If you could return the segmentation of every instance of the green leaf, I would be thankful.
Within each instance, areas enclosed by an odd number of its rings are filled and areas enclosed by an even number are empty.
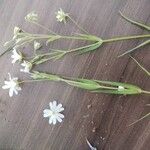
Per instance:
[[[60,77],[56,75],[44,73],[36,71],[33,71],[31,74],[31,78],[33,78],[35,80],[47,80],[56,81],[60,81]]]
[[[76,34],[79,35],[81,37],[88,39],[92,41],[102,41],[102,39],[94,35],[81,34]]]
[[[80,50],[79,50],[78,54],[81,54],[86,53],[90,51],[94,51],[95,50],[101,46],[103,42],[101,41],[90,45],[89,46],[84,48]]]
[[[49,43],[54,41],[62,37],[58,36],[55,36],[53,37],[52,37],[46,41],[46,45],[50,44]]]
[[[144,42],[133,48],[129,50],[128,50],[124,53],[118,56],[119,57],[121,57],[134,51],[150,43],[150,40],[148,40]]]
[[[120,91],[116,90],[112,90],[100,89],[96,89],[98,90],[94,90],[91,92],[98,93],[103,93],[114,94],[123,95],[127,95],[140,94],[140,92],[136,90],[128,90],[130,89],[126,90],[127,89]]]
[[[145,29],[149,31],[150,31],[150,26],[144,24],[130,19],[124,15],[120,12],[120,14],[124,19],[133,24]]]
[[[72,80],[68,79],[70,80],[66,79],[61,80],[65,82],[66,82],[66,83],[75,87],[76,87],[88,90],[95,90],[101,87],[100,86],[100,85],[94,81],[85,79],[76,79]]]
[[[103,91],[110,92],[116,94],[138,94],[142,93],[141,87],[140,89],[138,86],[136,86],[131,84],[118,82],[106,81],[102,81],[96,80],[98,83],[103,84],[106,86],[108,85],[114,87],[118,88],[120,86],[124,87],[124,90],[117,90],[119,89],[115,90],[105,90]],[[101,91],[101,89],[98,89],[98,91]]]

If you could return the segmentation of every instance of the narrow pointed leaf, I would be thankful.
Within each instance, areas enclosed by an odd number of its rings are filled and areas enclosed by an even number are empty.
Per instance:
[[[130,126],[131,126],[139,122],[147,117],[149,117],[150,115],[150,113],[147,114],[134,122],[129,125]]]
[[[96,42],[98,43],[91,44],[89,47],[81,49],[78,53],[79,54],[87,53],[88,52],[93,51],[100,47],[102,44],[102,42]]]
[[[150,31],[150,26],[144,24],[130,19],[124,15],[120,12],[120,14],[124,19],[133,24],[145,29],[149,31]]]
[[[65,83],[66,81],[66,83],[75,87],[76,87],[88,90],[95,90],[100,87],[99,84],[98,84],[95,82],[90,81],[92,82],[89,81],[85,82],[86,81],[82,82],[82,78],[81,80],[76,79],[78,80],[73,81],[75,80],[64,80]]]
[[[130,56],[139,67],[149,76],[150,76],[150,72],[143,67],[136,59],[131,56]]]
[[[49,43],[54,41],[60,38],[60,36],[56,36],[51,38],[46,41],[46,45],[50,44]]]
[[[133,48],[129,50],[128,50],[124,53],[118,56],[119,57],[121,57],[134,51],[144,46],[149,44],[150,42],[150,40],[148,40],[144,42]]]

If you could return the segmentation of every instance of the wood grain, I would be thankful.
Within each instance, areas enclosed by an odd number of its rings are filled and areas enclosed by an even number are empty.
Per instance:
[[[149,112],[149,108],[145,106],[150,100],[149,96],[145,95],[131,96],[118,96],[102,94],[92,94],[88,92],[61,84],[57,83],[42,83],[28,84],[24,85],[21,94],[10,99],[6,91],[0,90],[0,150],[89,150],[86,142],[86,138],[99,150],[150,150],[150,123],[149,118],[145,119],[134,126],[128,127],[129,124]],[[65,25],[58,23],[55,18],[55,12],[60,8],[65,10],[87,30],[92,34],[105,38],[121,35],[138,34],[142,34],[147,32],[128,23],[117,14],[120,9],[124,14],[146,23],[150,23],[150,0],[58,0],[0,0],[0,51],[4,51],[2,44],[6,41],[11,38],[13,29],[17,25],[31,32],[45,33],[47,32],[24,21],[24,16],[31,11],[34,10],[39,13],[41,23],[59,33],[66,34],[78,33],[80,32],[70,21]],[[131,41],[113,43],[105,45],[94,52],[79,56],[67,56],[60,61],[55,62],[51,62],[38,66],[36,70],[46,71],[68,76],[81,77],[92,79],[111,80],[116,81],[129,82],[138,85],[143,88],[148,90],[150,87],[150,80],[127,55],[119,60],[117,56],[125,50],[133,47],[141,41],[132,39]],[[58,124],[55,126],[50,126],[47,119],[43,118],[42,113],[44,109],[48,108],[49,101],[58,100],[65,108],[64,114],[65,118],[62,124]],[[2,85],[4,80],[9,72],[15,76],[22,78],[23,75],[19,72],[19,65],[12,66],[10,62],[10,54],[9,54],[0,59],[0,84]],[[148,69],[150,69],[150,52],[146,46],[132,55],[141,62]],[[73,41],[63,41],[52,45],[57,48],[76,47],[81,43]],[[87,44],[85,42],[81,44]]]

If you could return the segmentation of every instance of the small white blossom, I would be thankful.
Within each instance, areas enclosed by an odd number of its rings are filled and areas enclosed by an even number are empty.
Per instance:
[[[38,14],[33,11],[34,12],[31,12],[25,16],[25,20],[29,22],[37,22],[38,20]]]
[[[18,92],[19,90],[20,92],[21,88],[19,85],[18,78],[16,77],[12,78],[10,74],[8,72],[9,77],[9,81],[4,81],[5,85],[1,87],[4,89],[9,89],[9,96],[12,97],[13,95],[14,92],[17,96]]]
[[[36,50],[40,49],[42,45],[38,42],[36,41],[34,41],[34,50]]]
[[[91,150],[97,150],[97,148],[93,147],[87,139],[86,140],[86,141],[88,145]]]
[[[68,16],[67,12],[66,14],[61,8],[57,11],[59,12],[56,12],[56,18],[58,22],[62,22],[66,23],[66,19]]]
[[[32,64],[31,63],[27,61],[22,61],[24,62],[20,65],[24,67],[24,69],[20,69],[21,72],[29,73],[32,68]]]
[[[13,64],[17,62],[17,61],[21,62],[23,57],[22,56],[21,52],[18,53],[16,49],[15,49],[11,52],[13,53],[11,57],[13,59],[12,62]]]
[[[52,124],[54,125],[58,122],[56,121],[61,122],[62,122],[62,120],[64,117],[64,115],[60,113],[60,112],[64,111],[64,107],[63,109],[62,104],[58,104],[58,106],[56,101],[51,102],[49,103],[50,109],[46,109],[42,112],[44,113],[43,116],[44,117],[49,117],[49,124]]]
[[[118,86],[118,91],[123,91],[125,88],[122,86]]]

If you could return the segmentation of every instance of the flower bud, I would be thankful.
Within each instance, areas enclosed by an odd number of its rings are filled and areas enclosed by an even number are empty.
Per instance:
[[[25,16],[25,20],[29,22],[37,22],[38,20],[38,14],[34,12],[31,12]]]

